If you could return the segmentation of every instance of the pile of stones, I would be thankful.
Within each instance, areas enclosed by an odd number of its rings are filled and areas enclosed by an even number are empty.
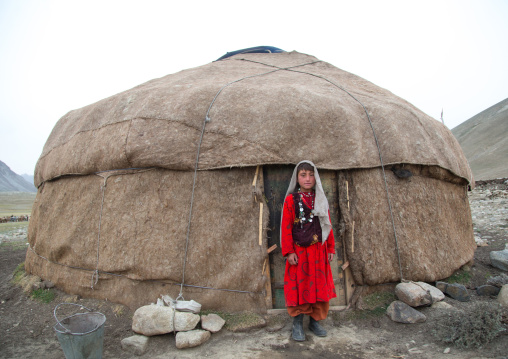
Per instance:
[[[149,338],[156,335],[161,335],[171,333],[175,333],[176,345],[178,349],[188,348],[198,346],[204,343],[210,339],[212,333],[220,332],[226,321],[216,314],[200,315],[198,313],[178,311],[172,306],[164,305],[164,302],[158,300],[157,304],[153,304],[140,307],[135,312],[133,316],[132,330],[137,334],[122,340],[122,348],[135,354],[140,355],[144,354],[148,346]],[[197,328],[199,322],[201,330]]]
[[[451,305],[444,302],[445,294],[456,300],[463,302],[468,302],[471,298],[466,286],[456,283],[451,284],[444,282],[437,282],[436,287],[424,282],[404,282],[397,285],[395,289],[395,293],[398,299],[390,304],[386,313],[390,319],[396,322],[408,324],[426,322],[426,316],[414,308],[429,306],[435,308],[452,309]],[[503,274],[501,276],[492,278],[491,284],[476,288],[476,294],[496,297],[501,306],[508,308],[508,284],[503,284],[508,277]]]

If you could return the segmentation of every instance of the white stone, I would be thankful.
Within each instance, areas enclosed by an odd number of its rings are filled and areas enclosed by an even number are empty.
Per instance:
[[[179,349],[189,348],[193,347],[198,346],[204,343],[210,338],[211,334],[209,331],[203,330],[195,330],[184,332],[178,332],[176,335],[176,347]]]
[[[424,289],[420,286],[415,283],[410,282],[406,283],[399,283],[395,289],[395,293],[399,300],[403,302],[412,307],[415,307],[432,304],[432,298],[430,294]]]
[[[490,258],[492,266],[493,266],[502,270],[507,271],[508,271],[508,244],[507,244],[505,249],[500,251],[494,251],[490,252]]]
[[[445,302],[439,301],[441,302],[436,302],[433,304],[432,304],[431,308],[436,309],[454,310],[459,310],[457,309],[451,305]]]
[[[448,346],[443,352],[445,354],[449,354],[451,350]]]
[[[508,284],[506,284],[502,286],[500,291],[497,297],[497,300],[503,307],[508,308]]]
[[[435,303],[444,300],[445,296],[443,292],[437,288],[436,287],[424,282],[416,282],[419,286],[423,287],[423,289],[429,292],[431,296],[432,300],[432,303]]]
[[[201,316],[201,327],[206,330],[210,331],[212,333],[216,333],[220,331],[224,325],[225,324],[225,320],[220,317],[220,316],[216,314],[212,314]]]
[[[404,302],[400,301],[393,301],[389,306],[386,311],[386,315],[393,321],[401,323],[411,324],[416,323],[421,323],[426,321],[426,316],[413,308]]]
[[[137,355],[143,355],[146,351],[148,344],[149,339],[147,336],[139,335],[135,335],[130,337],[129,337],[122,340],[121,343],[122,349],[133,353]]]
[[[174,309],[169,307],[154,305],[149,305],[138,308],[135,312],[133,318],[132,330],[137,333],[150,336],[169,333],[174,331],[173,324]],[[175,331],[188,331],[195,328],[200,319],[199,314],[176,312],[176,315],[174,319]]]

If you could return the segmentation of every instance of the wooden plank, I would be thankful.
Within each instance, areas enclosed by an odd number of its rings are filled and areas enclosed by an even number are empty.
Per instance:
[[[288,165],[266,165],[262,167],[263,177],[264,194],[267,200],[266,204],[269,215],[268,232],[269,234],[267,247],[271,247],[280,243],[280,222],[285,194],[287,190],[294,166]],[[269,253],[269,266],[272,303],[271,308],[285,308],[283,292],[283,285],[280,289],[274,285],[283,282],[284,278],[285,262],[282,256],[280,246]]]
[[[346,191],[347,205],[349,211],[350,208],[349,192],[348,181],[345,182],[346,186]]]
[[[258,165],[256,168],[256,170],[254,178],[252,184],[253,187],[256,187],[256,184],[259,171],[260,166]]]
[[[277,244],[272,245],[269,249],[268,247],[267,252],[268,254],[275,250],[277,248]]]
[[[346,302],[348,306],[354,293],[354,288],[355,284],[352,275],[351,269],[349,266],[345,271],[345,278],[346,298]]]
[[[344,304],[348,305],[353,294],[354,290],[354,283],[351,270],[348,259],[346,248],[346,236],[349,234],[347,229],[351,224],[350,220],[351,214],[349,187],[349,183],[346,179],[346,172],[338,172],[338,178],[337,185],[339,189],[342,189],[338,196],[339,207],[344,213],[340,216],[346,229],[341,239],[343,255],[343,261],[341,265],[341,271],[343,276]]]
[[[260,202],[259,205],[260,208],[259,213],[259,243],[260,247],[262,245],[263,233],[263,202]]]
[[[354,234],[355,222],[354,219],[352,223],[351,236],[351,252],[354,253]]]
[[[331,220],[335,238],[335,248],[336,254],[330,264],[333,278],[334,278],[335,289],[337,297],[330,300],[330,306],[345,305],[345,296],[344,287],[341,280],[341,272],[339,263],[342,263],[342,258],[339,228],[340,211],[339,207],[338,198],[337,175],[336,171],[320,170],[319,173],[324,191],[328,201]]]
[[[265,286],[265,299],[266,307],[269,308],[273,308],[273,300],[271,284],[271,280],[269,266],[269,260],[270,259],[266,258],[263,265],[263,272],[266,277]]]

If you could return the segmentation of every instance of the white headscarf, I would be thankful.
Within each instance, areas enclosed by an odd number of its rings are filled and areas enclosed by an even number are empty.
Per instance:
[[[315,188],[315,192],[314,211],[313,209],[314,216],[318,216],[319,218],[322,231],[322,244],[326,241],[332,228],[328,212],[329,212],[329,205],[323,189],[319,175],[316,167],[311,161],[305,160],[298,163],[295,168],[286,194],[285,198],[290,194],[294,192],[297,184],[297,177],[298,175],[297,170],[299,165],[303,163],[307,163],[311,165],[314,169],[314,175],[316,182]],[[282,234],[280,234],[280,238],[282,239]]]

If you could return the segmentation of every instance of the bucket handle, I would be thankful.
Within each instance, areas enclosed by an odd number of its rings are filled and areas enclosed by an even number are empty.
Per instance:
[[[65,329],[65,333],[71,333],[71,331],[62,324],[59,320],[56,313],[58,308],[62,305],[72,305],[80,307],[80,308],[88,310],[90,312],[92,312],[92,310],[88,308],[78,304],[72,303],[61,303],[57,305],[54,310],[54,315],[55,319],[60,326]]]

